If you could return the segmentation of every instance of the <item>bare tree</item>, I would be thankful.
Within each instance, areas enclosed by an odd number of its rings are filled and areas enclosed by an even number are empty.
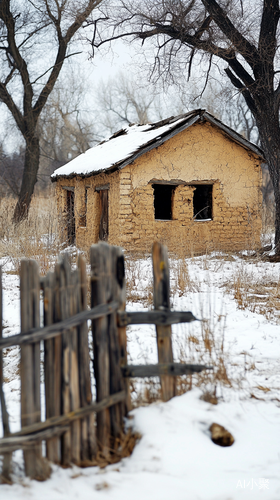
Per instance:
[[[100,4],[102,0],[83,0],[78,3],[73,0],[24,0],[0,0],[0,58],[1,62],[0,91],[0,101],[6,105],[13,117],[26,145],[23,176],[19,196],[14,215],[14,221],[18,222],[28,215],[28,210],[36,181],[39,164],[40,150],[38,130],[38,121],[57,80],[65,60],[75,53],[70,53],[70,45],[79,29],[94,9]]]
[[[279,48],[280,37],[279,22],[280,15],[279,0],[132,0],[120,0],[120,7],[116,10],[110,4],[110,19],[105,11],[102,16],[113,28],[111,40],[124,36],[140,40],[144,46],[149,39],[152,43],[155,56],[152,71],[168,79],[174,80],[181,71],[190,76],[194,64],[203,70],[206,85],[214,63],[220,62],[220,67],[224,66],[224,71],[230,84],[240,92],[252,114],[258,129],[261,146],[264,152],[273,186],[276,206],[275,227],[275,244],[277,253],[280,253],[280,136],[279,115],[280,93]],[[104,41],[98,27],[98,22],[94,23],[94,32],[93,47],[100,46]]]
[[[51,185],[50,176],[54,170],[71,159],[84,152],[102,139],[102,135],[96,135],[95,130],[96,113],[88,105],[89,90],[85,82],[85,76],[81,67],[77,69],[76,65],[65,65],[58,83],[54,88],[39,118],[37,125],[37,130],[40,146],[40,159],[35,190],[44,190]],[[3,133],[2,146],[0,143],[0,187],[2,196],[8,195],[19,196],[24,166],[25,149],[23,141],[19,140],[17,128],[14,123],[7,123],[7,116],[2,123]]]
[[[147,92],[145,88],[140,86],[133,78],[126,76],[121,72],[114,77],[109,79],[105,82],[101,82],[97,89],[96,96],[96,101],[99,111],[99,120],[105,129],[111,134],[115,132],[117,127],[134,123],[145,124],[154,119],[154,114],[155,104],[159,97],[152,92]]]
[[[20,190],[20,185],[22,177],[24,164],[24,151],[21,147],[18,152],[16,151],[11,154],[6,154],[4,150],[0,145],[0,193],[2,198],[7,195],[11,195],[15,197],[18,197]]]
[[[45,188],[50,182],[50,176],[55,169],[84,152],[102,139],[102,135],[96,133],[95,120],[96,120],[95,113],[87,109],[88,90],[85,83],[85,78],[81,67],[78,74],[76,67],[74,67],[64,73],[59,83],[55,87],[46,104],[39,118],[37,128],[40,141],[40,165],[38,173],[39,186]]]

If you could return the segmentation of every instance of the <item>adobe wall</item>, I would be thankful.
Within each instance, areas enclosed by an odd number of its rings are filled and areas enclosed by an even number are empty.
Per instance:
[[[238,250],[260,246],[261,222],[261,176],[260,159],[223,135],[217,128],[207,123],[197,124],[178,134],[161,146],[144,155],[120,172],[122,186],[121,191],[122,221],[120,225],[122,232],[120,244],[129,249],[150,252],[152,242],[156,239],[168,245],[170,251],[198,252],[207,250]],[[173,198],[173,220],[163,221],[154,219],[154,197],[152,183],[158,180],[168,181],[179,180],[190,184],[177,186]],[[213,221],[193,220],[193,188],[191,184],[200,181],[213,183]],[[129,202],[131,197],[132,202],[130,207]]]
[[[96,187],[109,184],[108,200],[109,216],[109,232],[108,243],[118,244],[119,234],[119,174],[116,172],[112,174],[101,174],[87,178],[59,179],[56,184],[56,189],[58,208],[58,212],[64,222],[64,239],[67,240],[67,234],[65,221],[67,206],[67,192],[64,187],[75,187],[75,215],[76,237],[76,243],[78,247],[85,249],[89,248],[93,244],[98,242],[101,210],[100,201],[100,193],[95,190]],[[87,207],[85,207],[85,191],[87,188]],[[86,211],[86,219],[85,216],[85,209]]]

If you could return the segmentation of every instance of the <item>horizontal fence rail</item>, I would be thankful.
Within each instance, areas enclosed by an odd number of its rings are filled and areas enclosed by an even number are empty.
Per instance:
[[[69,424],[74,421],[85,417],[93,412],[97,413],[118,403],[124,401],[126,396],[125,391],[120,392],[112,395],[97,403],[93,403],[87,406],[57,417],[52,417],[42,422],[36,423],[32,425],[24,427],[19,431],[11,434],[7,437],[0,440],[0,454],[17,450],[30,446],[28,439],[21,439],[24,437],[30,438],[30,443],[40,442],[44,439],[59,435],[68,430]],[[49,431],[48,434],[43,435],[44,431]],[[60,427],[63,431],[59,431]]]
[[[130,325],[143,324],[168,325],[176,324],[181,323],[187,323],[198,320],[191,312],[180,311],[160,311],[152,310],[154,311],[126,312],[128,311],[118,312],[117,317],[119,327],[120,326],[126,326]]]
[[[0,350],[13,346],[25,345],[44,340],[52,339],[62,334],[64,331],[77,326],[88,320],[94,320],[111,314],[117,310],[117,321],[118,327],[123,327],[131,325],[144,324],[167,325],[182,323],[188,323],[194,321],[199,321],[191,312],[165,311],[146,311],[134,312],[118,311],[119,304],[116,300],[106,304],[100,305],[88,310],[84,311],[62,321],[45,327],[37,328],[32,329],[24,333],[15,334],[5,338],[0,339]]]
[[[1,439],[0,444],[0,453],[10,453],[15,451],[19,449],[26,450],[32,450],[35,444],[39,444],[44,440],[45,440],[60,436],[69,430],[69,426],[59,427],[61,426],[50,429],[47,429],[39,432],[21,436],[15,438],[12,436]]]
[[[128,365],[122,367],[122,372],[124,377],[137,378],[154,377],[164,375],[172,376],[176,376],[189,375],[195,373],[199,373],[204,370],[212,370],[213,367],[205,365],[186,364],[176,363],[169,363],[167,364],[159,364],[151,365],[147,364],[139,365]]]
[[[111,314],[119,308],[119,304],[116,300],[109,303],[97,306],[89,310],[84,311],[59,322],[46,327],[30,329],[30,330],[24,333],[17,334],[4,338],[0,339],[0,350],[11,346],[32,344],[33,343],[54,338],[60,335],[65,331],[78,326],[88,320],[94,320]]]

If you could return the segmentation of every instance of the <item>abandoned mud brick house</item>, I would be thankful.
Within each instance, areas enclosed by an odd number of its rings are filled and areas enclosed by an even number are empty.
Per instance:
[[[65,238],[81,247],[85,248],[101,239],[126,248],[143,251],[150,250],[152,242],[156,239],[168,245],[170,251],[180,250],[197,252],[209,249],[236,250],[260,245],[261,227],[261,164],[264,160],[261,150],[204,110],[196,110],[191,112],[156,123],[141,126],[135,125],[119,131],[110,138],[89,150],[55,171],[51,179],[56,182],[56,189],[59,212],[65,215]]]

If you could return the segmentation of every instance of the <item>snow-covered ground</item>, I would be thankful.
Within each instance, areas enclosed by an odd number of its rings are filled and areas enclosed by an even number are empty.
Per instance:
[[[234,500],[253,499],[280,500],[280,370],[279,359],[280,327],[279,322],[280,294],[278,288],[280,264],[213,255],[186,260],[187,266],[179,266],[177,262],[171,260],[171,295],[172,307],[177,310],[191,310],[195,316],[207,320],[173,327],[173,347],[176,360],[214,364],[216,370],[193,377],[191,390],[166,403],[158,402],[134,409],[129,424],[142,435],[131,456],[102,470],[96,467],[84,469],[76,467],[67,470],[54,466],[51,478],[42,484],[24,477],[21,451],[14,454],[13,486],[0,485],[0,498],[7,500],[30,498],[43,500],[109,498],[115,500],[137,499],[166,500],[173,496],[177,500]],[[139,310],[151,306],[151,293],[152,274],[150,260],[130,261],[128,268],[128,310]],[[158,361],[154,327],[136,326],[128,330],[128,345],[130,361],[136,363]],[[19,407],[18,348],[6,350],[4,371],[6,397],[13,432],[19,428]],[[19,292],[17,276],[4,273],[4,334],[16,333],[19,328]],[[209,427],[214,422],[222,425],[234,435],[235,443],[230,447],[222,448],[211,441]],[[216,392],[219,404],[213,405],[199,398],[207,392]],[[142,391],[144,400],[143,382],[135,382],[134,400],[139,399]],[[184,382],[190,386],[189,378]]]

